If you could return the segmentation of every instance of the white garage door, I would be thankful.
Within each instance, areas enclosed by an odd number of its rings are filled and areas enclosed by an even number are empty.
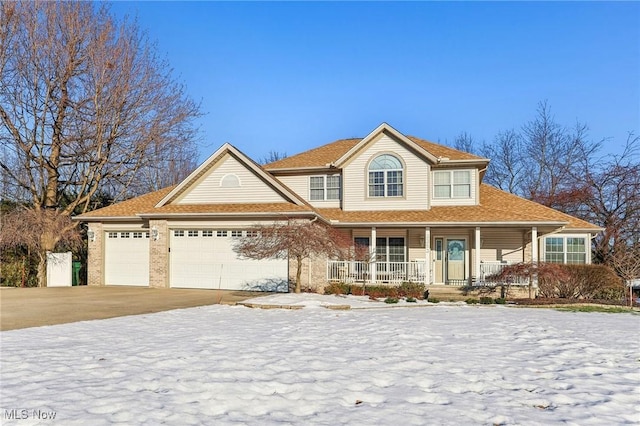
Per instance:
[[[145,231],[119,231],[117,232],[107,232],[105,236],[105,285],[111,285],[149,286],[149,233]]]
[[[287,291],[288,261],[281,259],[258,260],[240,259],[233,250],[233,241],[247,231],[231,230],[172,230],[170,245],[170,287],[191,288],[226,289],[263,291]]]

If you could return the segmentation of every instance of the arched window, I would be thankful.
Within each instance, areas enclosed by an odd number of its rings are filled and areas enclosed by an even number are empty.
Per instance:
[[[403,188],[403,163],[396,157],[389,154],[383,154],[378,156],[369,164],[368,173],[368,191],[369,197],[400,197],[404,195]]]
[[[240,185],[240,181],[237,175],[233,174],[228,174],[224,176],[223,176],[220,182],[220,186],[229,188],[234,187],[239,187]]]

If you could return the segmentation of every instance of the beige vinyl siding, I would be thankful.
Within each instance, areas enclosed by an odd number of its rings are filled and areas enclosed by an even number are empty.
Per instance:
[[[324,208],[340,208],[340,200],[310,200],[310,176],[320,176],[335,175],[335,173],[329,174],[321,174],[306,175],[282,176],[276,176],[277,179],[298,195],[315,207]]]
[[[424,239],[425,233],[424,229],[410,229],[408,233],[409,234],[408,241],[409,253],[408,260],[411,261],[418,260],[422,261],[425,260],[426,252],[424,247],[424,243],[421,245],[421,239]]]
[[[379,210],[412,210],[428,208],[428,187],[429,165],[415,154],[385,134],[375,140],[346,165],[343,171],[343,210],[348,211]],[[375,157],[384,153],[395,155],[404,163],[403,197],[368,197],[368,164]]]
[[[521,229],[493,229],[481,228],[481,240],[480,261],[505,261],[511,263],[523,262],[525,253],[525,231]]]
[[[285,201],[282,196],[234,158],[228,153],[216,166],[202,177],[191,189],[180,196],[176,202],[178,204],[238,203],[269,203]],[[222,187],[220,182],[224,178],[234,180],[233,175],[237,177],[240,186]]]
[[[429,188],[431,195],[430,202],[431,206],[440,206],[463,205],[474,205],[479,204],[477,199],[479,186],[478,179],[478,170],[465,168],[463,169],[433,169],[432,173],[440,171],[448,171],[452,170],[469,171],[471,179],[470,186],[470,198],[435,198],[434,194],[433,179],[429,179]]]

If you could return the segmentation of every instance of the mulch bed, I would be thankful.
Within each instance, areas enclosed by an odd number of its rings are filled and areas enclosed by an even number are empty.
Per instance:
[[[595,304],[599,305],[622,306],[629,306],[628,301],[612,300],[603,300],[581,299],[546,298],[537,298],[533,299],[523,298],[521,299],[509,299],[510,302],[513,302],[518,305],[541,305],[539,306],[554,305]],[[634,306],[640,306],[640,304],[634,302]]]

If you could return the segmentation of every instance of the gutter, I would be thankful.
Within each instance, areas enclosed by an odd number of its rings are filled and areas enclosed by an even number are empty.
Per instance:
[[[329,223],[335,226],[363,226],[367,227],[374,226],[397,227],[412,227],[419,226],[442,227],[448,226],[452,227],[461,226],[482,226],[486,227],[511,226],[515,227],[530,226],[561,226],[564,228],[568,222],[489,222],[341,222],[337,220],[330,220]]]

